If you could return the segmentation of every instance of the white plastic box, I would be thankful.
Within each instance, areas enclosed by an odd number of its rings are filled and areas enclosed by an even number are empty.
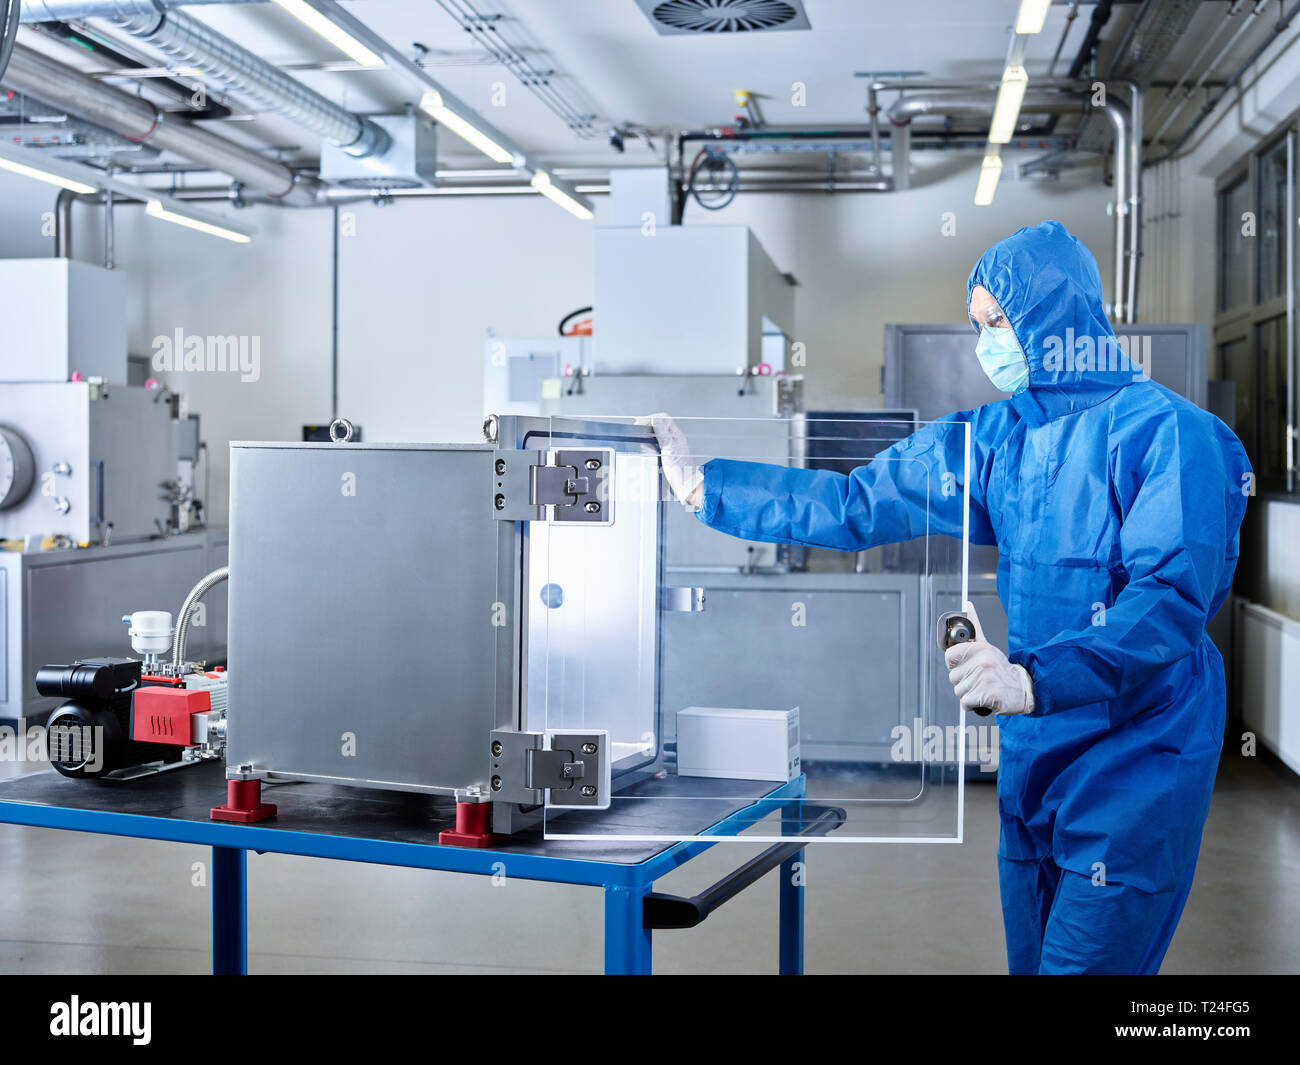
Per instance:
[[[678,776],[742,779],[786,782],[800,774],[799,707],[782,710],[702,707],[692,706],[679,711],[677,717]]]

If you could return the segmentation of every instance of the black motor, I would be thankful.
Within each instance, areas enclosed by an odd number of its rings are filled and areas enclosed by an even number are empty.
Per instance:
[[[50,761],[59,772],[70,777],[97,777],[122,768],[160,761],[173,762],[181,756],[179,747],[131,740],[131,713],[133,692],[141,686],[141,661],[122,658],[101,658],[78,661],[68,665],[46,665],[36,673],[37,694],[49,697],[61,697],[69,699],[52,713],[45,726]]]

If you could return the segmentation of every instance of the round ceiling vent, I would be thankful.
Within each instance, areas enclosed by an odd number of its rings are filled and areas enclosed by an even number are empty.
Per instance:
[[[785,0],[665,0],[652,8],[651,15],[655,21],[676,32],[701,33],[727,33],[757,31],[785,28],[806,28],[806,23],[799,7]]]

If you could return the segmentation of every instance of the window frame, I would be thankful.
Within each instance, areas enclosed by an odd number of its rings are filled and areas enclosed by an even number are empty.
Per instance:
[[[1252,372],[1252,394],[1258,396],[1264,372],[1259,332],[1269,321],[1282,316],[1288,324],[1284,332],[1285,387],[1283,433],[1283,465],[1279,483],[1256,470],[1261,490],[1297,492],[1296,448],[1297,372],[1296,363],[1297,341],[1297,243],[1296,190],[1300,124],[1294,116],[1215,181],[1215,315],[1212,333],[1214,376],[1224,379],[1224,347],[1239,340],[1245,343]],[[1283,294],[1260,303],[1261,258],[1264,248],[1259,228],[1262,199],[1262,160],[1286,142],[1288,180],[1284,200]],[[1233,307],[1220,308],[1225,287],[1224,209],[1228,194],[1245,182],[1248,210],[1254,211],[1256,226],[1253,245],[1246,255],[1246,299]],[[1265,452],[1260,443],[1277,427],[1259,425],[1234,427],[1254,457]],[[1251,407],[1257,414],[1263,407],[1258,401]]]

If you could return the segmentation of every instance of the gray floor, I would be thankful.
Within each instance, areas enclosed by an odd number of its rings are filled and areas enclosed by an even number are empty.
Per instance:
[[[250,971],[263,973],[600,971],[602,946],[600,895],[596,890],[509,880],[496,888],[482,878],[269,855],[249,855]],[[208,892],[202,881],[209,852],[198,847],[0,825],[0,973],[201,973],[208,965]],[[807,967],[811,973],[999,973],[1004,967],[995,873],[996,817],[992,784],[980,781],[968,789],[965,845],[827,846],[811,851],[808,866]],[[1300,783],[1292,773],[1263,758],[1225,757],[1206,833],[1196,885],[1163,970],[1167,973],[1300,973]],[[776,887],[770,877],[718,911],[699,929],[655,935],[657,972],[775,972]],[[753,850],[720,847],[659,882],[660,890],[693,892]],[[0,777],[23,767],[0,765]]]

